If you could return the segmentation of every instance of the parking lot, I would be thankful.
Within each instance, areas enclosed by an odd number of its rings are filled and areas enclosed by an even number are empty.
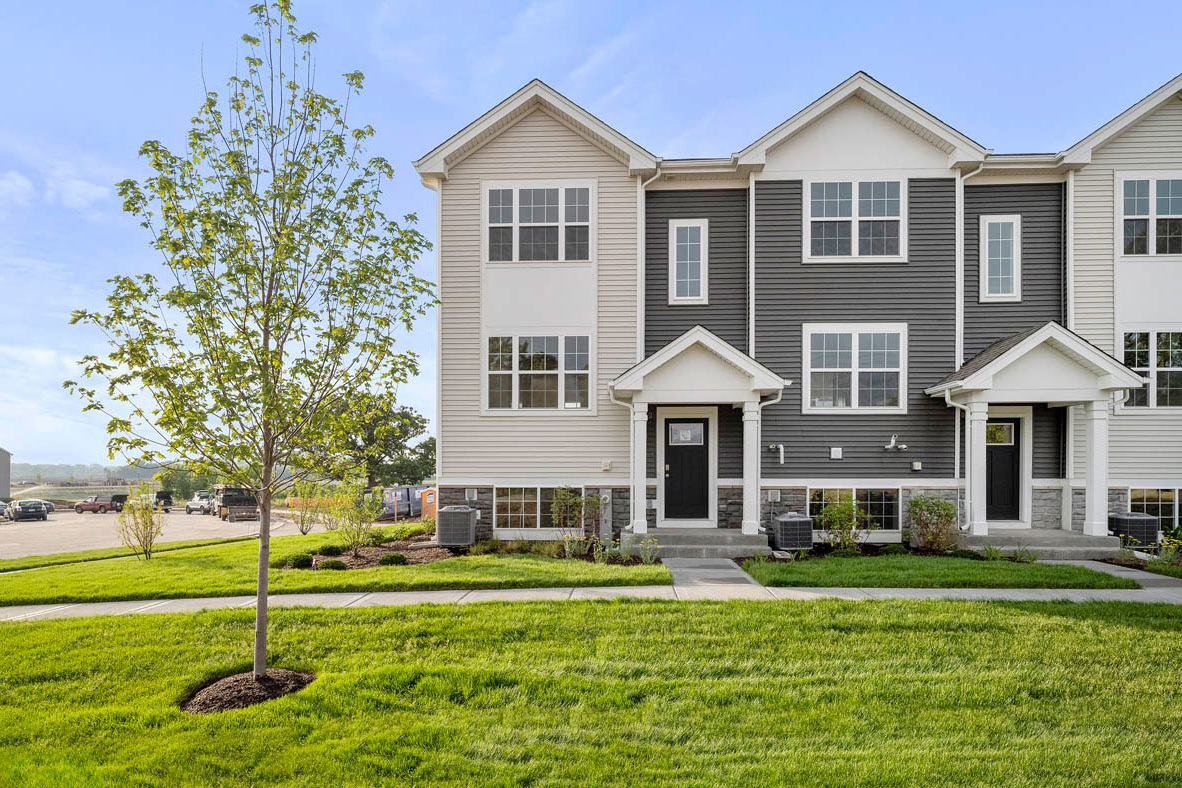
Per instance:
[[[116,533],[117,518],[115,514],[77,513],[60,507],[45,521],[28,521],[16,522],[0,519],[0,559],[119,546],[120,541]],[[258,522],[225,523],[216,517],[197,514],[186,515],[183,509],[173,510],[165,518],[161,542],[195,539],[208,539],[258,534]],[[273,517],[272,534],[298,533],[295,526],[284,517]]]

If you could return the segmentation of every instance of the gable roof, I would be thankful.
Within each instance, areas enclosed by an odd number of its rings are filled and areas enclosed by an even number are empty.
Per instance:
[[[765,366],[725,341],[699,324],[693,327],[667,344],[655,353],[622,373],[609,383],[609,388],[618,391],[638,391],[643,389],[644,377],[663,366],[686,350],[696,345],[702,347],[752,379],[752,390],[768,393],[778,391],[790,385],[791,381],[785,380]]]
[[[625,163],[634,174],[655,171],[658,158],[555,90],[538,79],[534,79],[412,164],[425,181],[446,178],[449,167],[453,166],[522,118],[539,108],[548,112],[594,143],[602,147]]]
[[[1138,102],[1069,148],[1057,155],[1067,164],[1085,164],[1090,162],[1092,151],[1126,130],[1182,91],[1182,74],[1179,74]]]
[[[860,99],[918,135],[949,155],[949,167],[983,161],[989,151],[983,146],[926,111],[888,88],[863,71],[859,71],[732,157],[739,166],[763,164],[767,152],[788,140],[822,118],[835,108],[850,98]]]
[[[995,374],[1044,343],[1049,343],[1076,362],[1088,368],[1099,377],[1107,378],[1099,387],[1112,389],[1139,388],[1145,383],[1140,375],[1080,336],[1053,320],[994,342],[958,369],[933,386],[925,389],[925,394],[934,395],[953,388],[973,389],[987,387]]]

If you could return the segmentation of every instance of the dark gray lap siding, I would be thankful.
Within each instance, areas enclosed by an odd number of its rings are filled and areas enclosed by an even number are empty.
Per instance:
[[[700,324],[740,350],[746,350],[747,334],[748,193],[746,189],[704,189],[700,190],[660,190],[646,192],[645,340],[645,356],[650,355],[695,325]],[[708,219],[708,305],[669,305],[669,222],[674,219]]]
[[[965,186],[964,276],[965,282],[964,348],[966,361],[997,340],[1049,321],[1063,321],[1064,302],[1063,295],[1063,184],[1018,184],[1008,185]],[[1021,221],[1021,302],[979,303],[979,296],[979,219],[982,214],[1020,214]]]
[[[803,264],[801,258],[801,181],[760,181],[756,183],[756,278],[756,358],[793,383],[779,404],[764,408],[761,455],[764,478],[832,477],[951,477],[953,470],[953,411],[922,392],[951,372],[955,356],[955,188],[953,179],[912,179],[908,188],[908,262],[904,264],[864,262]],[[806,322],[904,322],[909,325],[907,415],[801,414],[801,325]],[[910,449],[906,452],[887,452],[882,449],[894,432]],[[785,443],[785,465],[766,446],[771,443]],[[844,460],[829,460],[829,448],[842,447]],[[912,473],[909,463],[922,460],[923,472]]]

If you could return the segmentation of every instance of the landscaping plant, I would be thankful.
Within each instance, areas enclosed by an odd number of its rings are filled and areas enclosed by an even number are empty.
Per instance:
[[[163,532],[164,513],[156,508],[148,484],[142,482],[138,487],[129,489],[129,494],[122,510],[117,514],[117,534],[122,544],[132,550],[135,555],[146,560],[151,559],[156,544]]]
[[[658,554],[661,548],[656,538],[648,538],[640,541],[638,545],[638,554],[643,564],[648,565],[652,565],[656,563],[658,559]]]
[[[908,505],[908,512],[912,525],[912,533],[921,549],[942,552],[955,547],[954,527],[956,522],[956,508],[954,504],[941,498],[923,495],[918,495],[911,498]]]
[[[144,181],[124,180],[117,186],[125,211],[139,218],[161,260],[163,273],[117,274],[104,308],[74,310],[71,321],[96,328],[111,344],[107,356],[87,355],[81,361],[83,380],[64,383],[85,401],[85,409],[108,416],[108,451],[134,464],[177,464],[250,490],[258,501],[259,521],[253,672],[261,680],[266,670],[269,550],[273,502],[314,472],[337,476],[356,467],[348,441],[376,410],[392,406],[397,387],[419,371],[417,355],[404,347],[406,333],[434,302],[430,284],[413,273],[419,256],[430,246],[408,214],[401,223],[386,217],[382,202],[395,168],[384,158],[366,153],[374,127],[349,123],[349,100],[363,89],[361,72],[346,73],[344,102],[318,93],[312,49],[317,35],[298,31],[289,0],[269,0],[250,7],[258,33],[243,35],[244,64],[229,80],[226,96],[207,90],[180,151],[152,139],[139,148],[150,174]]]
[[[370,537],[376,520],[382,511],[382,500],[378,494],[367,494],[359,484],[345,484],[335,505],[339,524],[338,530],[345,550],[352,553],[353,557],[360,557],[361,548],[370,544]]]
[[[877,525],[852,497],[843,496],[839,501],[827,503],[816,518],[824,534],[823,538],[834,550],[835,555],[839,550],[849,554],[860,554],[860,545]]]
[[[311,532],[319,520],[319,486],[313,482],[305,481],[297,481],[294,488],[296,493],[294,497],[288,499],[288,504],[291,509],[292,519],[300,533],[305,535]]]

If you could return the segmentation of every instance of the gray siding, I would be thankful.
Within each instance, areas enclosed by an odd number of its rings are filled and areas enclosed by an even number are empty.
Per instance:
[[[1065,439],[1065,408],[1052,408],[1042,404],[1033,404],[1032,417],[1034,431],[1032,449],[1032,478],[1057,478],[1064,478]]]
[[[772,478],[827,477],[949,477],[953,469],[953,411],[922,392],[951,371],[955,355],[955,188],[953,179],[913,179],[908,184],[909,220],[908,263],[898,264],[875,263],[803,264],[801,260],[801,181],[764,181],[756,183],[756,358],[793,382],[779,404],[764,408],[762,444],[785,443],[785,465],[770,451],[761,451],[763,476]],[[861,321],[906,322],[909,326],[908,407],[907,415],[801,414],[801,323],[806,322],[857,322]],[[882,448],[893,432],[910,447],[908,452],[886,453]],[[845,460],[829,461],[829,447],[842,446]],[[910,472],[913,459],[924,462],[923,472]]]
[[[740,350],[746,351],[748,241],[747,237],[748,193],[745,189],[705,189],[701,190],[661,190],[646,192],[645,355],[650,355],[696,324],[700,324]],[[669,223],[671,219],[702,219],[708,219],[708,305],[669,305],[668,249]]]
[[[970,359],[994,341],[1051,320],[1065,323],[1063,274],[1064,268],[1064,184],[1014,184],[1014,185],[965,186],[965,267],[965,360]],[[1021,301],[1014,303],[979,303],[979,217],[983,214],[1021,214]]]

